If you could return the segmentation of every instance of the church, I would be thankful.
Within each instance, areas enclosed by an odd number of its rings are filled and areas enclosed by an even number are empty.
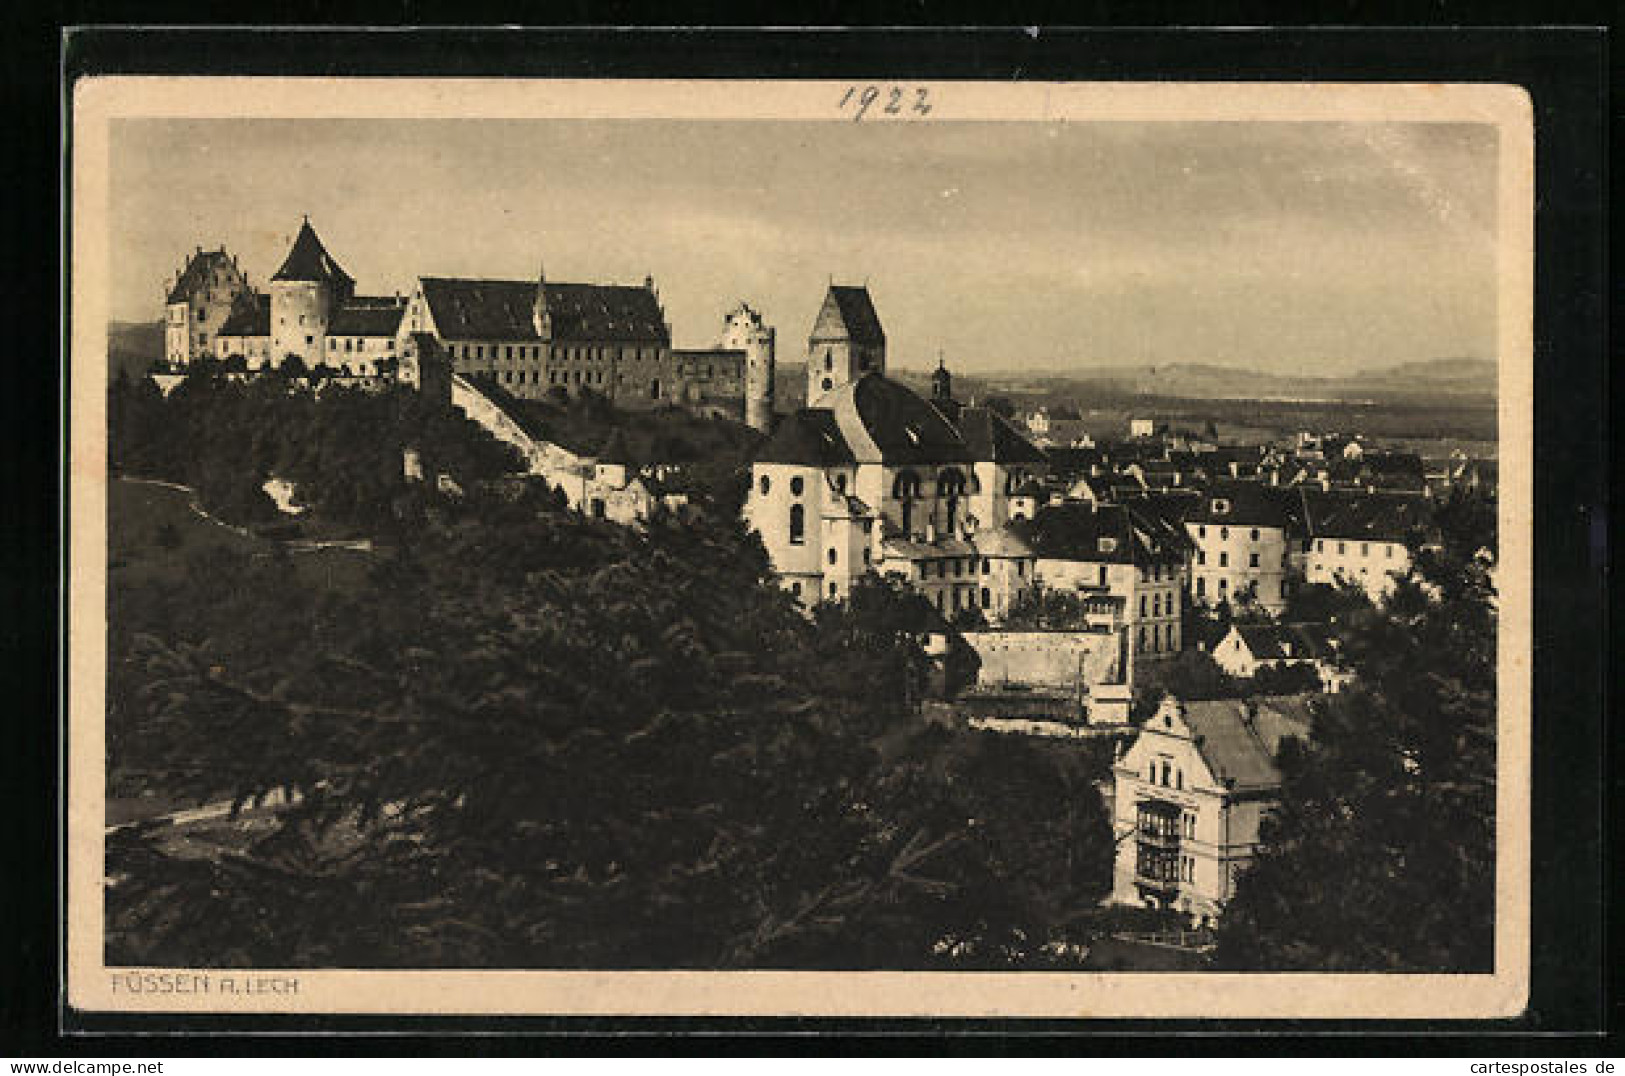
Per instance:
[[[845,598],[856,580],[870,571],[904,580],[948,616],[975,608],[991,621],[1001,618],[1015,594],[1032,583],[1033,552],[1008,525],[1017,492],[1047,470],[1046,457],[1000,415],[985,407],[963,407],[952,395],[951,374],[939,363],[929,401],[886,375],[886,338],[868,288],[830,285],[807,342],[808,405],[784,417],[754,458],[745,520],[762,538],[781,584],[804,604]]]

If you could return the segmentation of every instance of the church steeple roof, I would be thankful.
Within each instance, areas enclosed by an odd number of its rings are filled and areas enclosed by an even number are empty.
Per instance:
[[[327,251],[311,226],[307,216],[287,256],[282,265],[272,277],[272,281],[305,281],[353,286],[354,281],[336,262]]]

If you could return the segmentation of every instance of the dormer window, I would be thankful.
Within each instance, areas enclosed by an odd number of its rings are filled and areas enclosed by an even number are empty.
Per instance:
[[[1098,548],[1101,553],[1108,554],[1114,552],[1117,547],[1117,542],[1116,538],[1103,536],[1098,539]]]
[[[1222,498],[1213,498],[1211,501],[1211,510],[1214,515],[1224,515],[1229,513],[1231,509],[1231,503],[1228,499]]]

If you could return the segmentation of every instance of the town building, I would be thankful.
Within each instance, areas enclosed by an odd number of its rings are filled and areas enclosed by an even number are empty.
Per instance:
[[[1307,623],[1287,624],[1262,623],[1258,624],[1233,624],[1212,648],[1211,654],[1215,662],[1230,676],[1251,679],[1262,669],[1304,666],[1313,668],[1327,692],[1337,692],[1352,678],[1339,662],[1336,643],[1324,625]]]
[[[1090,623],[1122,634],[1131,678],[1144,662],[1165,659],[1183,648],[1181,604],[1185,586],[1187,544],[1179,532],[1137,515],[1128,506],[1070,502],[1040,508],[1033,520],[1020,522],[1012,528],[1033,549],[1035,585],[1073,595],[1080,600]]]
[[[1167,697],[1113,766],[1113,816],[1117,845],[1111,900],[1116,903],[1175,909],[1203,927],[1213,925],[1234,893],[1237,880],[1254,859],[1263,819],[1279,798],[1281,776],[1276,759],[1283,740],[1292,737],[1307,742],[1311,723],[1305,698],[1294,697],[1182,702]]]
[[[1184,522],[1194,546],[1190,591],[1193,601],[1202,604],[1234,603],[1249,596],[1258,606],[1274,615],[1284,607],[1289,588],[1292,550],[1302,542],[1287,504],[1291,497],[1280,495],[1285,492],[1253,482],[1231,481],[1214,484],[1196,498]]]
[[[1304,577],[1308,583],[1329,585],[1350,584],[1360,587],[1374,602],[1386,597],[1411,567],[1413,548],[1419,545],[1427,526],[1427,501],[1412,496],[1336,491],[1306,491],[1302,491],[1308,546]]]

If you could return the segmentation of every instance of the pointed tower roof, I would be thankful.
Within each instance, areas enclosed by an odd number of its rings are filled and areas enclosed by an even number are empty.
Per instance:
[[[885,335],[866,285],[862,286],[831,285],[828,288],[825,301],[815,322],[811,336],[813,340],[846,339],[861,346],[885,346]]]
[[[354,281],[336,262],[327,251],[306,218],[283,264],[272,277],[272,281],[311,281],[323,283],[340,283],[353,286]]]

